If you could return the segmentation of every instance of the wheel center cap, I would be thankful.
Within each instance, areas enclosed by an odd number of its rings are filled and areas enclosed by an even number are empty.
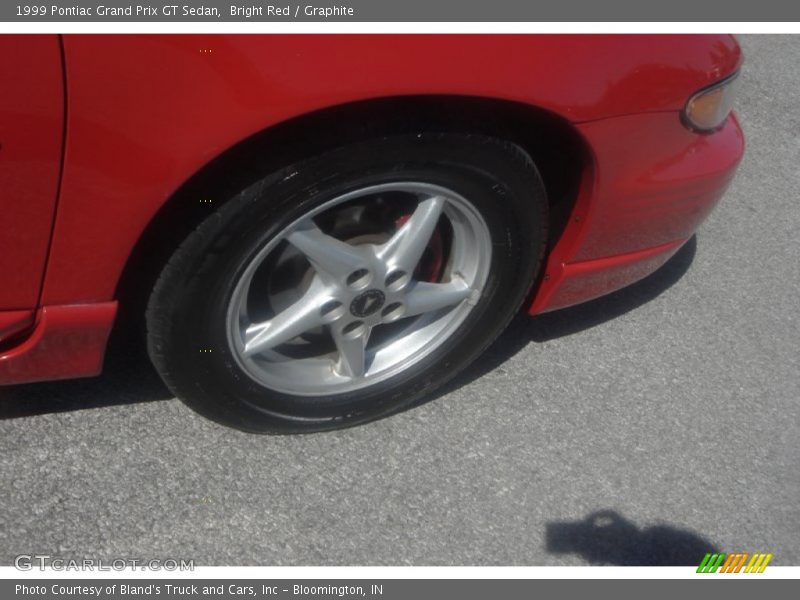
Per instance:
[[[376,289],[372,289],[364,292],[352,300],[350,307],[350,311],[354,316],[362,318],[369,316],[381,309],[385,301],[385,297],[384,293]]]

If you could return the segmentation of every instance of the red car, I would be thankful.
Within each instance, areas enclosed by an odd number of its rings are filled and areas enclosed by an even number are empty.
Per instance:
[[[724,192],[743,153],[743,135],[730,107],[742,53],[730,36],[326,35],[24,36],[0,36],[0,209],[0,384],[97,375],[114,320],[124,313],[145,324],[149,356],[171,390],[203,415],[248,431],[303,432],[353,425],[383,416],[413,404],[470,364],[523,307],[532,315],[583,302],[632,283],[657,269],[687,241]]]

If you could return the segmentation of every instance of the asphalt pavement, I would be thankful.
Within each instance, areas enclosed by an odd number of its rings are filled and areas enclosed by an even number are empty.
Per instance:
[[[289,437],[251,436],[208,422],[171,397],[148,367],[124,351],[114,353],[101,378],[0,388],[0,563],[9,564],[17,554],[41,553],[68,558],[187,558],[200,564],[400,564],[429,565],[659,564],[690,561],[707,550],[774,552],[773,564],[800,565],[800,196],[800,36],[742,38],[747,58],[738,108],[748,142],[746,157],[728,195],[692,241],[660,271],[637,285],[590,304],[535,318],[521,318],[472,369],[432,402],[386,420],[341,432]]]

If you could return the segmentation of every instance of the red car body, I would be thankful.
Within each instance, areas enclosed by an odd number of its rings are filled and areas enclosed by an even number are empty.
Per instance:
[[[381,99],[437,96],[446,99],[474,98],[530,111],[574,135],[579,147],[572,195],[563,226],[557,229],[529,311],[535,314],[583,302],[632,283],[660,267],[693,233],[725,191],[743,152],[743,137],[734,114],[714,134],[695,133],[680,123],[687,99],[695,92],[736,72],[742,60],[739,47],[731,36],[627,36],[427,35],[421,36],[349,35],[65,36],[0,36],[0,220],[0,384],[98,374],[119,301],[118,284],[146,228],[187,182],[225,152],[258,133],[324,109]]]

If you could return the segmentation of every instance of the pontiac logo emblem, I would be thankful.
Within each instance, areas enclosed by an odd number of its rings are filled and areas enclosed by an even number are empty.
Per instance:
[[[350,305],[350,311],[354,316],[362,318],[373,314],[379,310],[383,305],[385,301],[385,295],[379,290],[373,289],[365,292],[354,298]]]

